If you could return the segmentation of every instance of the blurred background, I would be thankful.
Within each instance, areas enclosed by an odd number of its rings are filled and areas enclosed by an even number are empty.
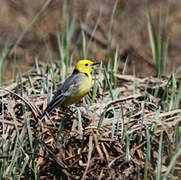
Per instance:
[[[163,28],[164,34],[164,44],[165,51],[163,51],[165,58],[164,67],[165,65],[164,75],[168,75],[176,70],[181,64],[181,1],[177,0],[168,1],[166,0],[152,0],[148,1],[142,0],[111,0],[70,0],[66,1],[60,0],[0,0],[0,59],[1,77],[4,82],[14,78],[19,71],[23,73],[31,70],[35,63],[35,58],[41,64],[52,62],[60,62],[65,56],[75,63],[78,59],[87,58],[97,61],[101,60],[106,61],[112,61],[116,53],[119,60],[119,69],[121,74],[126,61],[126,74],[135,74],[138,76],[155,76],[155,63],[152,56],[152,51],[150,45],[148,26],[147,5],[152,15],[153,21],[157,35]]]

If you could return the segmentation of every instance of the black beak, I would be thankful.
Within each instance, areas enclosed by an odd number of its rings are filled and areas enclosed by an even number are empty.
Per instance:
[[[100,65],[102,63],[100,62],[96,62],[92,64],[93,66],[96,65]]]

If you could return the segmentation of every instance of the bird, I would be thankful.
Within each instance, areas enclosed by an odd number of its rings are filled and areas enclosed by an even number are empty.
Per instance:
[[[40,118],[42,120],[48,115],[57,107],[59,106],[66,107],[68,106],[76,103],[90,91],[92,78],[91,73],[92,67],[101,63],[99,62],[94,62],[91,60],[79,60],[74,69],[71,75],[64,81],[62,85],[59,86],[52,99],[45,109]]]

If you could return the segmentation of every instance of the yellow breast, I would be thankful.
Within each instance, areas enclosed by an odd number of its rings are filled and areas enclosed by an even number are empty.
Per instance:
[[[89,76],[84,76],[79,83],[78,87],[75,89],[74,90],[70,96],[66,98],[63,104],[61,105],[65,106],[68,106],[72,104],[75,104],[76,103],[90,91],[91,83],[92,78],[87,77]]]

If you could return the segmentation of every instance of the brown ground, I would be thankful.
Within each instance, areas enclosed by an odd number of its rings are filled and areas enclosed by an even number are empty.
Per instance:
[[[117,46],[119,49],[120,62],[121,69],[125,62],[126,57],[129,55],[129,61],[126,73],[133,74],[133,67],[135,67],[137,75],[145,76],[150,75],[155,75],[154,63],[152,59],[147,26],[146,5],[145,0],[135,0],[133,1],[119,0],[116,11],[113,23],[112,36],[112,42],[108,42],[109,36],[109,30],[111,15],[115,1],[105,0],[90,0],[75,0],[77,1],[69,0],[67,6],[67,14],[75,18],[75,35],[71,47],[71,53],[74,49],[74,58],[75,60],[82,58],[79,52],[79,50],[81,43],[78,39],[81,31],[81,24],[88,38],[92,31],[100,14],[102,15],[96,32],[93,37],[94,42],[91,45],[89,56],[90,59],[100,60],[105,60],[107,44],[111,44],[111,49],[114,50]],[[14,73],[20,67],[24,73],[34,65],[34,60],[36,56],[43,62],[47,62],[48,56],[46,46],[47,43],[52,52],[53,59],[59,59],[58,46],[56,36],[57,31],[61,31],[62,19],[62,14],[63,0],[52,0],[50,4],[47,6],[37,20],[24,36],[22,40],[19,44],[16,51],[16,70],[14,67],[14,56],[9,56],[9,61],[6,63],[11,65],[6,66],[4,80],[12,79]],[[27,0],[17,1],[19,0],[0,0],[0,35],[3,40],[0,45],[3,47],[8,38],[12,39],[11,46],[20,37],[37,13],[39,12],[45,1],[32,0],[31,2]],[[181,14],[180,10],[181,6],[181,1],[170,1],[168,21],[166,31],[168,35],[169,46],[167,63],[165,73],[167,75],[176,70],[181,64],[181,57],[180,53],[181,47],[181,37],[180,33],[181,23]],[[168,6],[168,2],[164,0],[155,0],[150,2],[150,6],[154,19],[155,24],[158,26],[159,22],[160,9],[163,16],[162,25],[166,16]]]
[[[18,128],[19,137],[22,141],[22,145],[29,157],[26,173],[21,176],[22,179],[35,179],[34,162],[36,165],[36,173],[40,179],[68,179],[109,180],[113,179],[117,180],[121,179],[126,180],[143,180],[146,163],[146,152],[150,151],[150,158],[147,163],[148,179],[155,179],[157,167],[160,137],[163,129],[162,158],[161,175],[164,176],[170,163],[170,157],[176,150],[177,145],[174,145],[176,140],[173,136],[173,130],[180,125],[181,121],[180,119],[181,109],[172,110],[167,112],[161,109],[159,114],[158,112],[159,106],[164,106],[168,107],[167,101],[161,101],[163,92],[167,87],[170,95],[173,88],[167,86],[168,79],[161,81],[159,89],[157,83],[158,78],[136,78],[132,76],[116,74],[117,79],[119,94],[114,101],[110,98],[109,91],[103,92],[101,81],[98,86],[98,90],[96,99],[96,103],[88,108],[81,103],[76,105],[81,110],[82,128],[78,124],[78,113],[71,106],[67,112],[57,107],[50,115],[50,119],[46,118],[41,122],[39,118],[42,111],[47,105],[47,95],[40,94],[41,83],[45,77],[32,76],[31,85],[27,79],[23,78],[21,84],[18,88],[16,83],[12,84],[5,89],[1,89],[1,97],[3,97],[3,101],[1,100],[0,108],[4,107],[3,118],[1,114],[0,123],[5,125],[0,127],[0,133],[5,135],[0,137],[0,147],[5,142],[12,144],[11,147],[15,147],[15,142],[17,142],[17,131]],[[181,176],[180,156],[175,163],[175,168],[169,176],[172,179],[177,179]],[[7,158],[0,150],[1,158],[6,158],[8,163],[11,164],[11,155],[15,148],[12,148]],[[16,173],[18,178],[23,162],[19,159],[18,169]],[[23,97],[17,94],[18,90],[21,92],[21,87],[25,90]],[[136,82],[138,86],[134,95],[133,94],[134,88],[133,83]],[[157,89],[160,97],[155,98],[153,95]],[[7,177],[9,171],[5,170],[3,178]],[[31,137],[32,145],[30,149],[29,136]],[[92,97],[92,91],[87,98]],[[27,88],[30,94],[25,93]],[[148,147],[148,141],[150,141],[150,147]],[[15,122],[16,120],[17,129],[15,128]],[[129,147],[127,142],[130,139]],[[59,129],[63,126],[62,131]],[[27,127],[29,124],[29,132]]]

